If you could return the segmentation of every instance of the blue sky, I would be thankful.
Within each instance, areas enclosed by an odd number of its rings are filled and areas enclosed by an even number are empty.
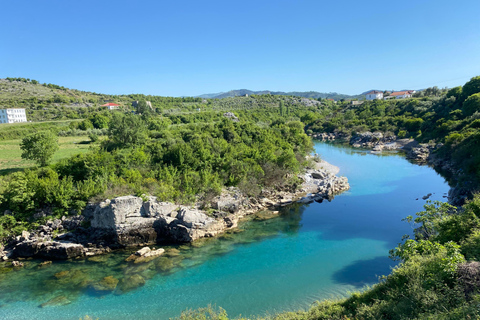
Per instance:
[[[168,96],[197,95],[234,89],[337,92],[355,95],[370,89],[417,89],[435,85],[440,87],[462,85],[472,77],[480,74],[480,0],[457,1],[429,0],[395,2],[389,1],[312,1],[210,0],[142,1],[69,1],[5,0],[1,2],[0,37],[0,77],[23,77],[82,90],[114,94],[142,93]]]

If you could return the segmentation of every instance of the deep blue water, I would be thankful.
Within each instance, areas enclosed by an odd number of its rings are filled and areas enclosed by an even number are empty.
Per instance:
[[[86,315],[101,319],[166,319],[177,316],[185,309],[202,307],[212,304],[223,307],[230,316],[250,316],[289,310],[306,309],[316,300],[344,296],[354,290],[360,290],[366,285],[375,283],[380,275],[388,274],[394,263],[388,259],[388,251],[397,245],[403,235],[412,233],[411,225],[400,220],[421,210],[425,202],[421,197],[432,192],[431,200],[442,200],[449,188],[445,180],[429,167],[411,164],[400,155],[394,153],[377,155],[343,146],[317,142],[315,148],[322,158],[340,168],[340,174],[348,177],[351,189],[329,202],[318,203],[286,209],[281,216],[264,221],[249,221],[242,226],[245,231],[189,247],[180,247],[182,257],[175,261],[175,268],[159,271],[158,264],[131,267],[122,261],[127,253],[113,255],[105,261],[63,262],[39,269],[34,261],[21,270],[7,273],[0,277],[0,319],[76,319]],[[52,275],[56,272],[75,269],[91,279],[99,279],[111,274],[118,279],[136,273],[148,279],[144,286],[124,294],[98,294],[87,288],[71,290],[64,286]],[[40,304],[60,293],[73,301],[69,305],[38,308]]]

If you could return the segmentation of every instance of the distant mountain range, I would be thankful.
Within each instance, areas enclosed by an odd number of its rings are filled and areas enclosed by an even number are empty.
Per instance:
[[[221,99],[225,98],[249,95],[255,94],[256,95],[266,95],[264,94],[278,95],[295,96],[309,98],[318,99],[318,98],[339,100],[342,99],[360,99],[364,97],[364,93],[359,95],[349,95],[337,93],[336,92],[324,93],[314,91],[302,92],[285,92],[264,90],[262,91],[254,91],[246,89],[241,89],[239,90],[233,90],[226,92],[215,93],[205,94],[197,96],[197,97],[209,99]]]

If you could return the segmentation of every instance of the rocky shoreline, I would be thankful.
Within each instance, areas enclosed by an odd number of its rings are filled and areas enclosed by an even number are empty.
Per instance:
[[[321,202],[326,199],[330,200],[335,195],[349,189],[348,178],[336,176],[337,168],[323,161],[315,163],[315,168],[308,169],[298,177],[304,182],[294,192],[275,190],[265,190],[257,197],[247,197],[236,188],[228,188],[220,195],[211,200],[207,210],[199,203],[190,206],[158,201],[157,197],[149,196],[136,197],[132,195],[108,199],[100,203],[88,205],[81,215],[52,220],[30,232],[25,231],[20,235],[10,241],[5,248],[0,248],[0,258],[5,261],[11,259],[14,266],[21,266],[21,258],[38,258],[48,260],[62,260],[87,257],[110,252],[111,250],[135,246],[145,246],[158,244],[187,243],[201,238],[218,236],[229,229],[235,228],[242,218],[267,209],[273,214],[278,213],[279,208],[296,202],[301,203]]]
[[[455,179],[455,184],[449,191],[448,196],[448,200],[450,204],[457,206],[463,205],[465,201],[471,194],[471,187],[469,181],[460,183],[458,181],[464,174],[462,170],[457,168],[453,162],[445,160],[437,155],[436,151],[443,147],[443,143],[433,144],[420,143],[412,139],[400,139],[392,134],[384,134],[381,132],[365,132],[352,136],[348,136],[337,133],[331,133],[311,134],[312,138],[324,141],[331,141],[338,140],[347,141],[352,146],[356,148],[361,148],[370,149],[373,153],[385,150],[399,150],[406,153],[406,158],[420,164],[427,164],[433,166],[437,171],[446,173]]]

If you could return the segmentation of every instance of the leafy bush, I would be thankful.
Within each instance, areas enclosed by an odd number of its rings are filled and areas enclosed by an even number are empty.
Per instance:
[[[90,132],[88,136],[89,136],[89,139],[92,140],[90,141],[94,143],[98,141],[99,137],[98,135],[92,132]]]
[[[22,151],[22,159],[32,160],[36,161],[40,166],[46,166],[50,161],[54,154],[59,148],[58,143],[58,138],[50,131],[43,131],[29,135],[22,140],[20,147]]]

